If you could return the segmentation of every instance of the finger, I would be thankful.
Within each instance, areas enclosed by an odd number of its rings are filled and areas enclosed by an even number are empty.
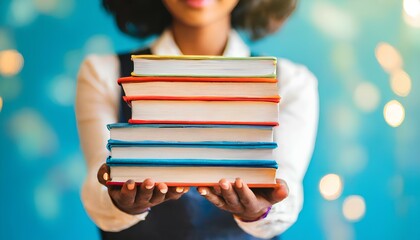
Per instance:
[[[225,179],[221,179],[219,182],[219,185],[221,189],[221,195],[231,211],[234,212],[241,212],[243,209],[243,207],[239,200],[238,194],[235,191],[231,185],[232,184]]]
[[[134,203],[136,196],[136,188],[135,183],[133,180],[129,180],[125,182],[120,191],[120,194],[118,199],[115,200],[121,205],[126,206],[130,206]]]
[[[101,165],[97,173],[97,178],[100,183],[105,186],[107,181],[110,180],[110,173],[109,166],[105,163]]]
[[[145,202],[149,202],[153,194],[154,190],[155,184],[153,180],[149,178],[146,178],[141,185],[137,187],[137,193],[135,201],[136,204],[144,204]]]
[[[276,179],[276,187],[267,193],[267,199],[272,205],[279,202],[283,200],[287,197],[289,193],[289,189],[287,184],[284,180],[280,179]]]
[[[221,194],[221,190],[220,186],[216,185],[218,186],[215,186],[212,188],[211,189],[212,192],[217,195],[221,196],[222,192]]]
[[[237,194],[242,205],[247,209],[251,209],[255,208],[255,205],[257,201],[257,199],[255,195],[252,191],[248,186],[247,184],[243,183],[242,179],[238,178],[235,180],[234,187],[235,191]]]
[[[207,187],[198,187],[197,189],[200,194],[217,207],[226,211],[228,206],[223,198],[211,192],[209,188]]]
[[[170,187],[167,194],[166,195],[166,200],[176,200],[180,198],[183,194],[189,191],[189,187]]]
[[[151,203],[154,205],[155,205],[164,201],[165,200],[165,196],[168,191],[168,188],[166,184],[164,183],[159,183],[154,189],[153,195],[149,201]]]

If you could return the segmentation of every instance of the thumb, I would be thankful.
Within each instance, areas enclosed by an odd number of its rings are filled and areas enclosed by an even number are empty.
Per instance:
[[[103,164],[102,164],[98,171],[97,176],[98,181],[103,185],[106,186],[106,182],[110,180],[110,171],[109,166],[105,163]]]
[[[276,179],[276,185],[268,195],[268,199],[267,200],[272,204],[278,203],[279,202],[283,200],[287,197],[289,193],[289,189],[287,184],[284,180],[280,179]]]

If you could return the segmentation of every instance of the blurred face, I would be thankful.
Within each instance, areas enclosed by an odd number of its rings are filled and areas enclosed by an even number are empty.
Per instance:
[[[197,27],[204,26],[223,19],[229,17],[231,12],[237,4],[239,0],[162,0],[173,17],[175,21],[179,21],[183,24],[190,26],[195,26]]]

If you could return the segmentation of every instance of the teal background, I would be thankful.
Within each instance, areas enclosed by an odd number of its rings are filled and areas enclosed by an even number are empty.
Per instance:
[[[405,23],[402,16],[402,2],[397,0],[380,0],[372,1],[315,0],[301,2],[296,13],[281,31],[258,42],[247,41],[255,52],[287,58],[305,65],[319,78],[320,108],[320,122],[315,152],[304,181],[305,191],[305,204],[298,221],[283,235],[283,239],[420,239],[420,132],[419,128],[420,106],[419,82],[420,76],[420,30]],[[15,49],[25,58],[22,72],[12,76],[0,75],[0,93],[3,103],[0,113],[0,180],[2,187],[0,202],[0,239],[98,239],[97,230],[84,211],[78,194],[85,174],[84,160],[79,145],[73,105],[77,70],[83,58],[90,53],[109,53],[133,49],[151,42],[134,40],[119,33],[111,18],[101,8],[99,1],[65,0],[8,0],[0,2],[0,50]],[[403,68],[412,78],[412,88],[408,97],[399,97],[390,89],[389,74],[382,69],[375,57],[375,49],[379,42],[387,42],[398,49],[404,62]],[[338,174],[343,181],[343,192],[337,200],[326,201],[319,192],[320,178],[329,173]],[[360,195],[365,199],[366,213],[360,220],[353,222],[343,217],[342,208],[344,200],[351,195]],[[378,101],[371,111],[363,111],[354,100],[355,89],[364,81],[377,90]],[[395,98],[405,107],[406,118],[400,127],[393,128],[384,121],[383,106]]]

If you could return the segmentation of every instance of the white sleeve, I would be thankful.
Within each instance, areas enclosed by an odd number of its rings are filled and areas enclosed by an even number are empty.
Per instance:
[[[291,226],[297,219],[303,204],[303,190],[302,181],[311,158],[315,142],[318,122],[319,109],[318,88],[317,79],[307,68],[283,59],[279,61],[279,85],[281,97],[279,115],[279,126],[275,131],[275,139],[278,144],[276,152],[276,157],[279,167],[277,173],[277,178],[283,179],[287,182],[289,189],[289,196],[281,202],[274,205],[266,218],[255,222],[243,222],[235,218],[239,226],[248,233],[254,236],[262,238],[269,238],[281,234]]]
[[[88,172],[81,191],[81,198],[85,209],[90,217],[98,227],[106,231],[120,231],[129,227],[146,218],[147,213],[136,215],[130,215],[119,210],[112,202],[105,187],[100,184],[97,179],[97,172],[99,168],[106,160],[109,154],[106,145],[109,135],[106,125],[117,121],[120,97],[120,89],[117,83],[119,75],[119,64],[116,56],[89,56],[82,64],[78,76],[76,100],[75,107],[79,136],[82,148],[87,165]]]

